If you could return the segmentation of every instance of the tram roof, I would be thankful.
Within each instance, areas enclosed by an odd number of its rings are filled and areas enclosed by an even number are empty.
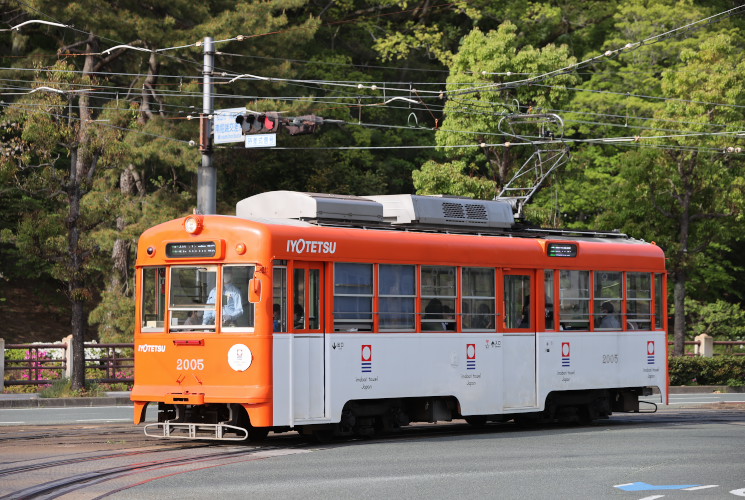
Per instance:
[[[474,200],[469,198],[452,196],[390,195],[364,197],[288,191],[273,191],[256,195],[239,201],[236,206],[237,217],[262,223],[278,225],[336,227],[424,232],[447,234],[507,235],[516,237],[591,238],[629,239],[627,235],[616,231],[585,231],[538,228],[518,222],[514,219],[512,204],[502,200]]]

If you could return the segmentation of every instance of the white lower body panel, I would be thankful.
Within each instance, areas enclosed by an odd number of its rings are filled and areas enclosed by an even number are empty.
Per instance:
[[[555,391],[657,386],[666,399],[666,337],[664,332],[562,332],[531,334],[461,333],[377,333],[277,334],[274,338],[274,426],[290,426],[340,422],[343,406],[350,400],[451,396],[457,398],[462,415],[488,415],[542,410],[548,394]]]

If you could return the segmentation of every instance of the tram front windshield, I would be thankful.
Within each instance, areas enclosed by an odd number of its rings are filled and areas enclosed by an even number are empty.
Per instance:
[[[217,278],[217,266],[205,266],[203,267],[171,267],[170,313],[170,329],[190,329],[199,324],[200,328],[215,329],[215,297],[210,298],[210,294],[214,295]]]

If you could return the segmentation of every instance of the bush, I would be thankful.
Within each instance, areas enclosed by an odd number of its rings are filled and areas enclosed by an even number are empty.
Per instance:
[[[63,369],[62,353],[62,349],[5,349],[6,365],[5,380],[9,381],[14,380],[32,380],[37,374],[40,380],[51,381],[56,380],[61,378]],[[9,370],[10,367],[23,368],[20,370]],[[33,392],[35,391],[21,390],[20,392]]]
[[[7,385],[2,392],[7,394],[44,392],[45,388],[47,394],[53,394],[59,391],[67,382],[63,381],[57,389],[52,388],[53,382],[62,380],[64,369],[64,348],[35,349],[28,348],[26,349],[5,349],[6,365],[5,380],[8,384],[15,381],[25,381],[32,380],[38,375],[40,383],[25,385]],[[85,347],[85,357],[88,361],[85,375],[86,383],[90,384],[98,380],[105,379],[110,375],[103,367],[107,364],[101,360],[110,352],[106,348],[90,347]],[[112,383],[98,383],[93,395],[106,391],[131,391],[132,383],[120,382]],[[112,378],[125,379],[133,377],[133,367],[118,367]],[[117,358],[133,357],[133,349],[129,348],[117,349]],[[91,390],[77,392],[72,396],[83,396],[90,395]],[[19,367],[23,370],[9,370],[8,367]],[[46,397],[61,397],[59,396],[42,396]]]
[[[670,357],[669,362],[670,385],[745,385],[745,356],[718,356],[711,358],[706,358],[698,357]]]
[[[51,386],[45,388],[39,392],[39,397],[44,398],[58,398],[81,397],[99,397],[105,395],[104,391],[96,384],[87,384],[86,388],[82,390],[73,390],[71,381],[68,379],[61,379],[55,381]]]

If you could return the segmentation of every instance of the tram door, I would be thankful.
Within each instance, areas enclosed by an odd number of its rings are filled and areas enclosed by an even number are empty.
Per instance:
[[[504,281],[503,326],[504,330],[503,343],[503,400],[505,408],[533,408],[537,406],[536,395],[536,332],[534,308],[536,301],[534,296],[535,288],[535,273],[531,271],[504,271]]]
[[[292,288],[293,292],[290,316],[294,332],[292,360],[292,386],[293,416],[295,420],[321,418],[325,417],[325,351],[323,301],[323,263],[296,262],[292,273],[293,281]]]

